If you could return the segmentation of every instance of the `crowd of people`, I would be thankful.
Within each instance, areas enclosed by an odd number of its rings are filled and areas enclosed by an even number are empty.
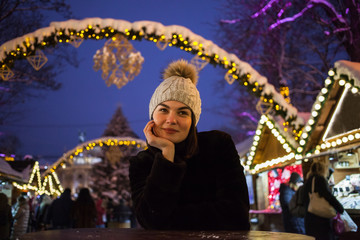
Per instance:
[[[82,228],[106,228],[109,221],[129,220],[131,213],[130,208],[122,201],[116,204],[104,197],[93,197],[88,188],[82,188],[78,193],[77,197],[73,197],[70,189],[66,188],[59,198],[52,199],[49,195],[43,195],[32,198],[27,197],[27,195],[20,195],[17,199],[17,201],[12,207],[9,203],[9,199],[4,193],[0,193],[0,240],[9,240],[16,239],[24,233],[55,229]]]

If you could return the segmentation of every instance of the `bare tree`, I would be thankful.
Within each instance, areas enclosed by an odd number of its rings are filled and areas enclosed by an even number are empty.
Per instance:
[[[17,153],[17,151],[21,146],[21,142],[17,136],[10,134],[6,134],[0,133],[0,153],[8,155],[15,154]]]
[[[14,77],[7,81],[0,80],[0,125],[4,124],[22,117],[21,114],[21,109],[17,108],[28,99],[41,96],[40,90],[58,90],[62,85],[55,80],[56,75],[60,72],[65,63],[77,66],[77,60],[74,56],[74,52],[69,49],[63,49],[67,46],[54,46],[54,48],[46,50],[45,53],[51,55],[47,64],[39,71],[35,71],[29,63],[25,60],[16,61],[11,69],[14,73]],[[0,45],[10,40],[36,30],[37,29],[49,25],[46,21],[46,14],[52,14],[56,13],[65,18],[68,18],[72,16],[69,5],[66,4],[64,0],[46,0],[42,1],[32,0],[2,0],[0,3]]]
[[[289,94],[288,100],[300,111],[309,111],[317,94],[323,85],[323,81],[334,61],[340,58],[344,59],[349,58],[355,62],[359,55],[351,57],[347,49],[355,49],[360,47],[358,33],[360,29],[358,12],[354,13],[354,9],[360,9],[358,1],[326,1],[314,0],[304,1],[254,0],[250,1],[232,0],[226,0],[221,11],[222,16],[218,23],[216,33],[221,44],[227,51],[234,53],[240,58],[248,62],[263,75],[284,95]],[[233,111],[236,115],[235,119],[239,117],[239,112],[247,111],[253,116],[258,116],[254,107],[247,109],[243,107],[252,106],[248,102],[253,100],[243,93],[244,89],[240,87],[236,94],[237,104],[233,106]],[[240,114],[241,118],[236,121],[244,121],[244,116]],[[346,17],[340,17],[341,13]],[[352,47],[347,46],[351,43]]]
[[[274,21],[269,23],[268,29],[270,30],[282,27],[282,25],[289,24],[296,24],[297,20],[303,21],[302,20],[309,17],[313,19],[313,23],[321,26],[325,29],[321,34],[329,35],[333,35],[337,37],[339,44],[343,46],[351,60],[356,62],[360,62],[360,1],[356,0],[318,0],[296,1],[289,1],[269,0],[264,2],[264,6],[258,11],[252,15],[253,18],[257,18],[262,15],[266,14],[270,11],[276,11],[277,17]],[[276,5],[279,5],[274,9],[272,8]]]

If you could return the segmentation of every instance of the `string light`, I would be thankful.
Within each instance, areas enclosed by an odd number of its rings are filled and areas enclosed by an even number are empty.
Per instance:
[[[295,154],[293,151],[295,151],[294,147],[290,143],[284,135],[280,129],[276,127],[275,121],[274,121],[268,116],[262,115],[259,122],[257,129],[255,132],[253,143],[250,149],[248,157],[248,161],[246,163],[247,168],[251,171],[258,172],[277,164],[285,162],[294,158]],[[262,132],[263,134],[263,129],[265,125],[268,127],[271,133],[280,143],[284,149],[288,154],[285,156],[269,160],[265,162],[253,165],[254,156],[256,156],[257,146],[261,138]]]

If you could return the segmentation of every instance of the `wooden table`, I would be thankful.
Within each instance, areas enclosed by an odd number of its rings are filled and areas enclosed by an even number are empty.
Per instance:
[[[29,233],[26,234],[20,237],[20,240],[81,240],[83,239],[90,240],[166,240],[170,239],[173,240],[193,240],[197,239],[206,240],[271,240],[313,240],[315,238],[303,235],[279,232],[257,231],[160,231],[137,229],[111,229],[107,228],[103,229],[94,228],[90,229],[77,229],[55,230],[51,230]]]

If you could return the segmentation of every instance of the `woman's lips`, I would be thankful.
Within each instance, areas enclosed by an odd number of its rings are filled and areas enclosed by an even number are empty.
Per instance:
[[[175,134],[173,133],[179,132],[177,130],[169,128],[163,128],[164,131],[169,134]]]

